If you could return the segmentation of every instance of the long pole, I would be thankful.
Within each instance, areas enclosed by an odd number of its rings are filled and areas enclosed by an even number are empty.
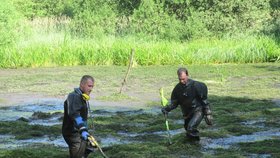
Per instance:
[[[88,139],[90,142],[92,146],[96,146],[102,154],[104,158],[108,158],[105,154],[102,149],[93,136],[90,135],[88,138]]]
[[[167,129],[168,136],[168,140],[170,145],[172,144],[171,140],[171,136],[169,128],[169,124],[167,118],[167,114],[164,114],[166,127]]]
[[[164,116],[165,118],[165,123],[168,135],[168,141],[170,145],[172,144],[171,140],[171,136],[169,128],[169,123],[168,122],[167,115],[165,112]],[[168,105],[168,101],[164,96],[163,88],[160,88],[161,105],[164,107],[166,107]]]
[[[101,153],[104,158],[108,158],[105,154],[100,146],[92,135],[91,134],[88,138],[89,141],[93,147],[96,146]],[[90,128],[93,128],[94,127],[93,124],[93,117],[92,116],[88,117],[90,118],[91,124],[92,127]]]

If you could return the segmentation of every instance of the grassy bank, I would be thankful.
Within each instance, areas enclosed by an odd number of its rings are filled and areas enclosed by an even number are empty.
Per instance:
[[[280,53],[280,46],[272,39],[265,36],[244,36],[235,38],[223,39],[200,39],[184,42],[154,41],[149,39],[145,40],[144,39],[140,40],[134,37],[126,37],[120,38],[110,37],[106,37],[98,39],[79,39],[60,34],[47,34],[49,35],[35,36],[18,43],[13,47],[4,48],[0,50],[0,67],[5,68],[32,67],[68,66],[75,65],[127,65],[131,49],[135,49],[134,63],[140,65],[163,65],[186,64],[202,64],[225,63],[251,63],[272,62],[279,61]]]
[[[170,40],[158,39],[156,35],[152,36],[131,34],[123,36],[117,35],[107,35],[103,33],[95,33],[96,36],[84,38],[72,32],[70,26],[72,20],[63,16],[58,18],[36,18],[31,21],[22,19],[20,23],[24,26],[20,29],[19,34],[14,42],[0,45],[0,68],[38,67],[70,66],[83,65],[127,65],[131,49],[135,49],[134,63],[142,66],[150,65],[205,64],[230,63],[252,63],[275,62],[279,62],[280,58],[280,53],[279,40],[271,36],[246,34],[237,34],[220,37],[209,37],[204,36],[188,40]]]
[[[70,66],[83,65],[127,65],[130,52],[132,48],[136,50],[135,61],[138,65],[159,65],[192,64],[237,63],[247,63],[278,62],[280,58],[279,37],[278,3],[259,0],[253,3],[236,2],[233,0],[229,2],[220,1],[214,2],[160,1],[153,0],[129,2],[100,0],[96,1],[87,0],[84,2],[72,1],[53,4],[52,0],[41,2],[34,0],[3,0],[0,10],[0,14],[3,17],[0,21],[0,68],[36,67]]]

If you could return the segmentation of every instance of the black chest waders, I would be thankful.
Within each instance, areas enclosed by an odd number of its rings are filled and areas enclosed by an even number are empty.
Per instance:
[[[80,145],[80,147],[77,153],[76,154],[75,156],[74,154],[74,158],[84,158],[85,157],[86,158],[87,156],[86,154],[85,156],[85,151],[87,147],[87,141],[81,140]]]

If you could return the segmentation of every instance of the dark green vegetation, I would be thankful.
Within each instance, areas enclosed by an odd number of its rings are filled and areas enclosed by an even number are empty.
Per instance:
[[[132,35],[149,36],[155,39],[182,40],[196,38],[218,36],[229,36],[232,34],[243,32],[252,32],[256,33],[261,32],[278,35],[279,33],[279,1],[273,0],[237,1],[231,0],[227,1],[215,0],[210,1],[180,0],[176,0],[172,1],[168,0],[138,0],[134,1],[130,0],[118,0],[114,1],[106,0],[87,0],[83,1],[75,0],[60,1],[52,0],[13,0],[9,3],[5,0],[3,8],[10,6],[14,6],[9,10],[14,11],[17,9],[18,14],[30,20],[33,20],[39,17],[58,17],[65,16],[71,19],[71,31],[77,34],[87,37],[96,37],[104,34],[109,35],[124,36],[134,34]],[[15,15],[4,15],[13,17]]]
[[[41,137],[45,135],[56,136],[60,134],[61,132],[61,125],[56,125],[51,127],[39,125],[28,125],[28,123],[21,121],[16,121],[12,122],[4,121],[6,122],[1,121],[0,124],[1,128],[0,129],[0,134],[7,134],[14,135],[16,139],[28,139],[36,137]]]
[[[80,65],[127,65],[131,48],[135,49],[134,63],[141,65],[164,65],[185,64],[243,63],[278,62],[280,58],[279,35],[280,22],[279,0],[271,0],[240,1],[232,0],[224,1],[218,0],[206,1],[198,0],[162,0],[118,0],[114,1],[108,0],[59,0],[2,0],[0,4],[0,67],[5,68],[34,67],[46,67]]]
[[[167,138],[164,133],[160,134],[156,134],[153,132],[165,131],[164,120],[159,107],[156,114],[142,113],[142,110],[126,112],[109,113],[109,117],[96,117],[94,120],[94,133],[97,138],[115,137],[123,141],[128,140],[133,142],[127,144],[115,145],[103,148],[108,156],[117,158],[128,157],[178,157],[182,156],[203,157],[223,157],[229,154],[233,157],[240,157],[252,154],[268,154],[274,157],[280,154],[278,148],[279,140],[268,140],[261,143],[242,143],[237,151],[235,148],[225,149],[208,149],[205,145],[185,139],[185,133],[178,134],[172,137],[172,145],[167,145]],[[215,126],[209,127],[203,122],[200,127],[202,138],[218,138],[227,137],[230,135],[249,135],[255,132],[269,130],[280,126],[278,113],[265,114],[272,109],[280,109],[269,101],[261,100],[254,100],[231,98],[216,97],[210,96],[212,101],[215,120]],[[55,138],[60,135],[60,128],[56,126],[51,127],[47,127],[35,125],[29,125],[20,121],[14,122],[1,122],[1,133],[16,135],[16,139],[36,138],[45,135],[51,136]],[[0,156],[7,157],[20,157],[24,158],[33,157],[67,157],[68,154],[65,148],[38,145],[34,144],[29,147],[25,147],[13,150],[0,151]],[[182,128],[182,124],[175,121],[182,119],[179,109],[169,114],[170,125],[170,129],[173,130]],[[263,123],[264,128],[253,127],[258,125],[257,122],[252,128],[241,124],[247,121],[253,120],[257,120],[261,118],[267,121]],[[272,117],[277,119],[274,125],[269,124]],[[97,151],[92,157],[101,157]],[[250,117],[252,113],[257,115],[252,118]],[[100,111],[95,111],[96,114],[103,113]],[[244,106],[237,106],[240,102]],[[129,136],[134,133],[136,136]],[[235,147],[240,145],[234,144]],[[237,107],[233,105],[236,103]],[[17,130],[13,129],[15,126]],[[244,115],[239,115],[241,113]]]
[[[279,137],[278,139],[270,140],[260,141],[249,143],[241,143],[239,144],[242,150],[246,151],[247,152],[251,152],[259,154],[269,154],[273,156],[271,157],[278,157],[280,156],[279,149],[280,142]]]
[[[93,92],[94,100],[108,102],[112,101],[134,109],[129,111],[119,111],[122,107],[112,107],[92,105],[93,113],[97,116],[93,118],[94,126],[94,134],[98,140],[109,138],[115,138],[117,142],[121,142],[125,144],[117,144],[104,147],[104,152],[110,157],[159,157],[163,158],[192,157],[243,157],[268,155],[272,157],[279,157],[279,139],[277,138],[252,142],[232,143],[229,148],[209,148],[210,141],[214,141],[220,138],[229,138],[233,136],[244,136],[244,140],[248,136],[253,135],[257,132],[265,132],[271,130],[279,131],[280,125],[279,108],[280,80],[280,65],[276,63],[271,64],[209,65],[194,65],[188,66],[191,78],[206,82],[209,88],[209,97],[215,118],[213,127],[207,126],[203,121],[199,128],[203,139],[199,143],[186,140],[184,131],[175,133],[177,129],[183,128],[183,122],[177,120],[182,120],[179,108],[169,114],[170,129],[176,134],[172,136],[173,145],[168,145],[167,135],[165,131],[164,118],[160,111],[159,87],[164,87],[166,93],[165,95],[168,99],[172,89],[177,82],[176,74],[177,66],[163,66],[133,67],[123,95],[116,95],[120,88],[126,67],[87,66],[71,67],[24,69],[8,69],[0,70],[0,82],[4,83],[0,89],[1,95],[7,91],[15,95],[29,91],[30,95],[40,93],[51,95],[65,95],[78,85],[78,80],[82,74],[92,74],[96,79],[96,85]],[[15,135],[18,141],[29,138],[39,138],[46,135],[55,139],[60,137],[60,125],[48,127],[37,125],[30,125],[25,121],[0,122],[0,134]],[[67,148],[37,144],[16,149],[6,150],[0,150],[0,157],[20,157],[24,158],[33,157],[68,157]],[[31,117],[36,118],[47,118],[59,113],[41,113],[37,112]],[[90,157],[102,157],[100,153],[96,152]],[[137,105],[132,107],[133,101]]]
[[[13,157],[18,158],[43,158],[41,157],[48,158],[55,158],[53,157],[60,158],[65,158],[69,157],[66,155],[68,154],[66,150],[64,149],[60,149],[56,147],[45,145],[32,145],[34,146],[30,146],[28,150],[26,148],[13,150],[5,151],[5,152],[0,150],[0,157],[3,158],[9,158]]]

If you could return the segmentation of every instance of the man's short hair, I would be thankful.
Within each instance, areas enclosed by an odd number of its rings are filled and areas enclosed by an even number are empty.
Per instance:
[[[81,84],[84,83],[89,79],[94,82],[94,78],[92,76],[88,75],[84,75],[81,79],[80,82]]]
[[[188,70],[186,68],[182,67],[177,70],[177,75],[179,75],[183,73],[187,73],[185,74],[188,75]]]

